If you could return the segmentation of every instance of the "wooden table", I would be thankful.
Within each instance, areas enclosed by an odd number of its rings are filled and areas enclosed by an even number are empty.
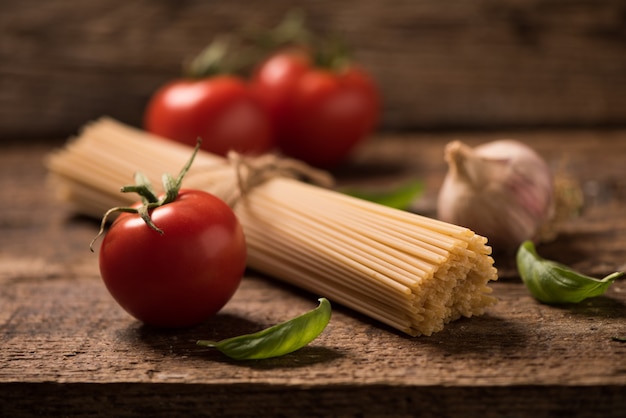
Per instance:
[[[218,316],[191,330],[160,331],[144,327],[123,312],[108,294],[99,277],[96,255],[87,248],[97,229],[97,222],[74,215],[70,209],[52,198],[46,185],[42,159],[59,143],[5,144],[0,149],[0,304],[0,416],[179,416],[378,416],[471,417],[534,416],[626,417],[626,343],[615,337],[626,338],[626,280],[620,278],[605,295],[573,306],[556,307],[539,304],[528,294],[507,257],[495,258],[501,277],[492,287],[500,302],[483,316],[458,320],[431,337],[410,338],[337,304],[330,324],[323,334],[308,346],[287,356],[264,361],[232,362],[216,352],[194,345],[197,339],[230,336],[263,328],[313,308],[318,297],[254,272],[248,272],[238,293]],[[445,168],[441,153],[446,142],[457,137],[472,144],[509,135],[535,146],[551,164],[577,178],[587,199],[581,216],[563,224],[558,239],[539,248],[541,255],[569,264],[582,272],[598,276],[626,268],[626,130],[607,131],[553,131],[454,135],[448,134],[380,135],[362,149],[350,165],[337,173],[340,182],[363,186],[393,185],[413,177],[424,179],[426,190],[416,209],[430,214]]]

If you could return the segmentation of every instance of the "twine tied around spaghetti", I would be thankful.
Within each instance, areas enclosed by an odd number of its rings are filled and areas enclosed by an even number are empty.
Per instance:
[[[232,151],[227,156],[228,161],[235,170],[237,187],[232,196],[225,199],[228,204],[232,207],[247,196],[248,193],[256,187],[276,177],[284,177],[296,179],[327,188],[333,187],[334,181],[333,177],[327,172],[323,170],[317,169],[301,161],[294,159],[286,158],[273,154],[266,154],[259,156],[245,156],[239,153]]]

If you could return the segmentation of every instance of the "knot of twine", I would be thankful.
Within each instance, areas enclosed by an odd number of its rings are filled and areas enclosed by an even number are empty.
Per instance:
[[[251,190],[267,181],[277,177],[286,177],[301,180],[321,187],[330,188],[335,183],[332,177],[328,172],[314,168],[303,162],[298,160],[286,158],[271,154],[266,154],[259,156],[250,157],[232,151],[227,154],[227,159],[234,168],[236,174],[237,188],[236,193],[226,202],[232,207],[247,195]]]

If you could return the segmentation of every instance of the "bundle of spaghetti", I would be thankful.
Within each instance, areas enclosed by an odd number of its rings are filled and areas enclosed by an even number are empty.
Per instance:
[[[253,269],[339,303],[412,336],[427,335],[442,330],[449,321],[481,314],[497,300],[490,294],[489,282],[498,278],[487,239],[466,228],[348,196],[329,188],[324,174],[273,156],[253,158],[235,155],[225,158],[200,151],[183,183],[183,187],[201,189],[219,196],[232,206],[243,227],[248,247],[248,265]],[[177,173],[190,157],[191,148],[150,134],[108,118],[102,118],[85,126],[79,135],[49,156],[47,163],[52,182],[60,197],[74,204],[77,211],[99,218],[109,208],[132,203],[137,198],[119,191],[120,186],[128,183],[136,171],[141,171],[157,185],[163,172]],[[302,175],[325,185],[321,186],[302,181]]]

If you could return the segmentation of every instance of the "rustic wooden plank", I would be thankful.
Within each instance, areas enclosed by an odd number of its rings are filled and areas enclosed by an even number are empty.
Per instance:
[[[548,416],[550,410],[585,412],[585,401],[593,401],[589,416],[619,416],[626,410],[623,403],[625,379],[622,357],[626,352],[624,344],[610,339],[623,331],[626,286],[621,281],[608,295],[572,309],[547,308],[534,303],[518,283],[501,283],[494,286],[501,303],[486,316],[457,322],[433,337],[420,339],[406,338],[336,306],[333,320],[324,334],[307,348],[281,359],[237,364],[194,345],[194,339],[247,332],[308,308],[312,297],[264,279],[248,277],[237,296],[219,316],[200,327],[178,333],[149,330],[127,317],[109,298],[95,274],[38,279],[23,277],[1,285],[11,288],[9,295],[3,290],[2,310],[12,312],[10,320],[3,323],[0,383],[5,417],[22,407],[41,414],[66,408],[87,415],[105,406],[130,417],[148,412],[161,416],[183,411],[227,411],[222,416],[251,416],[259,410],[276,411],[277,405],[287,405],[287,412],[305,406],[303,416],[317,416],[324,410],[355,416],[366,407],[375,416],[382,416],[386,407],[398,411],[398,416],[409,415],[416,406],[436,415],[443,405],[433,405],[426,395],[448,400],[446,416],[460,416],[468,398],[458,397],[468,393],[482,396],[468,405],[475,412],[489,412],[486,416],[500,416],[511,409]],[[559,402],[576,398],[580,402],[563,407]],[[33,407],[32,400],[47,395]],[[105,407],[97,414],[109,414]],[[170,394],[161,392],[164,384]],[[546,393],[556,396],[547,401]],[[256,401],[266,398],[261,407]],[[527,394],[522,403],[520,393]]]
[[[173,331],[162,331],[143,326],[120,310],[105,291],[95,272],[87,277],[75,277],[66,272],[57,277],[40,279],[24,276],[3,281],[3,313],[8,316],[3,323],[0,381],[78,383],[171,383],[233,385],[249,382],[312,388],[353,384],[366,386],[390,384],[411,386],[586,385],[622,385],[626,382],[621,357],[626,353],[626,345],[611,339],[624,334],[626,284],[620,281],[603,297],[572,307],[548,307],[535,303],[519,283],[503,282],[493,286],[500,303],[485,316],[462,320],[448,326],[446,330],[428,338],[409,338],[337,306],[331,323],[322,336],[305,349],[284,357],[258,362],[236,362],[225,359],[220,353],[195,346],[196,339],[212,339],[254,331],[314,307],[315,297],[250,273],[236,296],[220,314],[197,328]]]
[[[483,316],[456,321],[432,337],[410,338],[340,306],[335,306],[332,320],[326,331],[308,347],[284,357],[260,362],[233,362],[213,351],[194,345],[198,338],[219,338],[260,329],[314,307],[316,296],[249,271],[240,290],[219,315],[196,328],[178,331],[160,331],[144,327],[124,313],[113,301],[98,278],[97,255],[88,251],[88,244],[98,229],[95,221],[73,216],[70,209],[50,198],[45,187],[45,170],[41,162],[53,146],[45,144],[35,146],[5,146],[0,149],[0,189],[10,196],[0,206],[0,415],[145,416],[207,415],[232,416],[428,416],[529,416],[546,417],[558,415],[618,417],[626,414],[626,345],[612,337],[626,337],[626,281],[620,279],[606,295],[574,306],[552,307],[535,302],[511,269],[492,287],[500,302]],[[626,206],[622,161],[626,155],[626,132],[622,131],[518,132],[516,136],[539,150],[555,166],[564,159],[562,143],[567,142],[566,168],[583,184],[589,204],[581,217],[564,225],[561,237],[541,250],[592,275],[624,269],[626,230],[623,214]],[[430,134],[380,137],[368,144],[343,171],[337,173],[342,183],[364,186],[390,184],[418,176],[427,182],[424,211],[432,210],[432,198],[446,170],[441,157],[446,141],[458,137],[473,144],[513,133],[485,134]]]
[[[0,412],[7,412],[6,416],[63,416],[71,410],[76,417],[105,417],[113,415],[123,417],[219,416],[229,418],[268,416],[273,417],[297,416],[302,417],[423,417],[427,418],[476,416],[491,418],[506,416],[547,418],[561,415],[581,417],[618,417],[623,415],[619,397],[624,394],[611,388],[588,387],[583,390],[551,386],[487,387],[448,388],[444,391],[431,387],[404,387],[384,386],[356,387],[352,385],[322,389],[304,388],[298,391],[279,385],[262,385],[250,384],[228,388],[201,385],[167,384],[151,385],[149,393],[143,385],[131,384],[84,385],[46,385],[18,384],[22,396],[6,397],[12,402],[0,405]],[[25,399],[38,399],[36,403],[27,403]],[[354,399],[362,399],[362,403],[356,404]],[[515,398],[510,396],[512,389],[516,394]],[[506,404],[501,401],[506,397]]]
[[[569,126],[626,124],[626,44],[624,0],[580,1],[507,1],[403,2],[391,5],[380,0],[355,1],[307,1],[298,3],[309,16],[312,28],[322,33],[339,33],[352,45],[358,60],[378,79],[384,99],[382,129],[558,125]],[[172,2],[101,0],[78,3],[66,0],[49,1],[44,5],[26,0],[4,0],[0,22],[0,138],[66,136],[84,121],[108,114],[130,124],[140,125],[142,108],[155,88],[180,72],[180,62],[202,49],[216,34],[245,27],[267,27],[276,23],[293,4],[282,0],[258,3],[239,0],[224,2]]]

